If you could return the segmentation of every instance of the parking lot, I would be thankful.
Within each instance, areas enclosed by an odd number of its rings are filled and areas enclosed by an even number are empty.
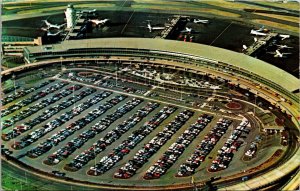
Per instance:
[[[243,137],[252,136],[258,132],[228,115],[224,116],[217,110],[206,108],[202,111],[198,110],[189,103],[194,100],[201,106],[211,96],[201,97],[186,93],[181,96],[174,90],[153,89],[147,81],[141,82],[119,76],[118,82],[113,75],[104,75],[98,74],[90,77],[88,71],[82,71],[81,75],[69,72],[60,73],[52,78],[38,80],[33,84],[7,91],[4,97],[6,101],[2,109],[2,119],[3,130],[2,137],[5,153],[33,167],[60,177],[65,177],[98,183],[129,184],[146,185],[150,182],[157,185],[183,183],[190,180],[190,175],[200,178],[207,178],[229,173],[231,174],[240,169],[233,166],[243,162],[238,159],[243,153],[242,149],[247,143]],[[172,97],[173,93],[176,99],[172,100],[165,96]],[[190,100],[186,104],[180,99]],[[17,81],[18,86],[22,78]],[[151,97],[151,93],[157,94]]]

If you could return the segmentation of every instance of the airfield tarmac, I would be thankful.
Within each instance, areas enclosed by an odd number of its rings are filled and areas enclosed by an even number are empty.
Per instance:
[[[133,11],[129,12],[123,11],[98,11],[99,18],[110,18],[110,23],[106,26],[98,28],[94,28],[92,32],[86,34],[86,38],[98,38],[121,37],[136,37],[153,38],[158,35],[161,31],[154,31],[150,33],[146,27],[147,25],[147,20],[150,20],[152,26],[163,26],[173,14],[153,13],[137,12]],[[205,44],[231,50],[238,52],[242,52],[242,45],[244,44],[248,46],[252,44],[254,40],[254,37],[248,33],[254,27],[243,23],[237,22],[226,19],[211,18],[199,17],[202,19],[209,19],[210,23],[205,25],[203,24],[196,24],[191,22],[187,22],[186,25],[181,27],[183,30],[185,26],[191,27],[197,32],[194,34],[187,35],[187,43],[190,43],[189,40],[192,35],[193,42]],[[39,29],[43,26],[42,20],[47,19],[53,23],[64,23],[64,14],[57,14],[55,15],[29,18],[16,20],[7,22],[3,22],[3,35],[18,36],[22,36],[35,38],[38,36],[44,36],[45,32]],[[287,50],[293,54],[286,58],[273,58],[273,55],[263,53],[255,56],[260,59],[272,64],[298,77],[299,73],[299,66],[298,68],[299,59],[298,55],[299,49],[299,37],[293,36],[292,37],[281,42],[279,42],[295,48]],[[184,36],[178,33],[167,38],[184,41]],[[51,43],[52,39],[47,43]],[[287,52],[286,50],[282,52]]]

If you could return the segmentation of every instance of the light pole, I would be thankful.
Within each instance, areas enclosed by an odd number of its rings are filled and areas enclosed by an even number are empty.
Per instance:
[[[27,178],[27,174],[25,170],[25,177],[26,185],[28,183]]]
[[[62,70],[62,63],[63,57],[61,55],[60,59],[61,63],[61,72]]]
[[[15,79],[16,77],[14,73],[12,76],[12,77],[14,84],[14,92],[16,95],[16,86]]]
[[[116,62],[115,63],[116,75],[115,86],[117,87],[118,86],[117,82],[118,78],[118,68]]]
[[[95,156],[94,159],[94,164],[96,167],[96,152],[95,154],[96,145],[94,145],[94,150],[93,148],[94,156]]]
[[[76,103],[75,100],[75,85],[73,83],[73,96],[74,106],[73,111],[74,111],[76,106],[75,103]]]

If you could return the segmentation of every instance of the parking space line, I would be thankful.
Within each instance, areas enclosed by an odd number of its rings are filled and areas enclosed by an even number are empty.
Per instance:
[[[132,17],[135,12],[135,10],[134,10],[131,15],[126,24],[123,28],[121,32],[122,35],[124,31]]]
[[[231,26],[232,22],[218,35],[210,44],[211,46],[223,33]]]

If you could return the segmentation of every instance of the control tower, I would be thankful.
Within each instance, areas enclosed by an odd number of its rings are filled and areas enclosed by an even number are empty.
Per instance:
[[[65,12],[67,23],[67,28],[73,28],[75,25],[76,16],[76,12],[72,4],[69,4]]]

